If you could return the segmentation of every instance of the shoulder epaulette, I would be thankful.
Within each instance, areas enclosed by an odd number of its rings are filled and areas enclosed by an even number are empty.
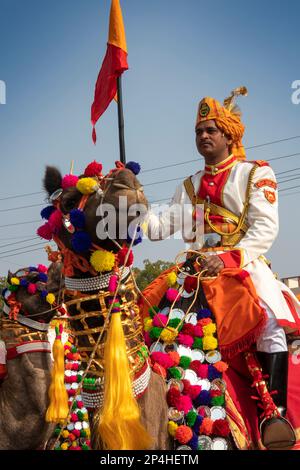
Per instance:
[[[257,160],[253,161],[247,161],[250,163],[256,164],[257,166],[262,167],[266,166],[270,166],[268,162],[263,160]]]

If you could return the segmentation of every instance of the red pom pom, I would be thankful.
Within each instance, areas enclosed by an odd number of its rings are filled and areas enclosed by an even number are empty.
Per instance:
[[[127,247],[125,246],[121,249],[120,249],[117,255],[118,259],[120,265],[124,266],[125,260],[127,256],[128,251],[129,251]],[[132,251],[130,250],[126,264],[126,266],[131,266],[133,263],[134,259]]]
[[[186,335],[180,332],[177,338],[178,342],[179,343],[188,347],[191,347],[193,344],[194,340],[192,336]]]
[[[88,177],[92,177],[101,175],[102,169],[102,164],[97,162],[95,160],[86,166],[84,173],[84,176]]]
[[[197,337],[203,337],[203,331],[202,326],[197,324],[197,325],[194,326],[194,336]]]
[[[181,382],[183,383],[184,387],[182,393],[186,395],[189,395],[190,393],[190,388],[192,387],[189,381],[190,380],[184,379],[182,379]]]
[[[62,226],[62,212],[58,209],[56,209],[51,215],[49,218],[48,222],[53,232],[54,233],[58,233]]]
[[[71,416],[71,421],[73,422],[77,422],[78,420],[78,418],[76,414],[74,413],[72,413]]]
[[[210,392],[210,394],[212,398],[214,397],[218,397],[222,395],[223,395],[223,394],[222,390],[215,389],[211,389]]]
[[[153,319],[153,326],[156,327],[162,328],[167,325],[168,320],[167,316],[162,314],[156,314]]]
[[[47,222],[41,226],[37,229],[37,235],[49,241],[52,239],[53,232],[51,227],[49,223]]]
[[[219,419],[213,422],[213,434],[224,437],[228,436],[230,434],[230,430],[229,425],[226,419]]]
[[[193,338],[194,336],[194,332],[195,326],[190,323],[185,323],[183,326],[183,327],[181,331],[183,334],[192,336]]]
[[[212,322],[211,318],[205,318],[198,320],[197,324],[201,326],[202,327],[207,325],[211,323],[212,323]]]
[[[190,396],[186,395],[181,395],[176,401],[175,407],[180,411],[182,411],[186,414],[192,409],[193,405]]]
[[[72,432],[72,435],[73,433],[76,437],[80,437],[80,431],[76,429],[75,428]]]
[[[192,429],[190,427],[183,425],[177,427],[175,434],[175,439],[181,444],[186,444],[192,439],[193,435]]]
[[[179,399],[181,395],[180,391],[175,387],[171,387],[167,393],[167,402],[169,407],[177,407],[177,402]]]
[[[151,360],[159,364],[166,369],[167,369],[174,366],[174,363],[170,356],[166,353],[158,352],[153,352],[151,355]]]
[[[179,301],[181,296],[178,291],[178,290],[171,288],[169,288],[166,293],[166,297],[168,301],[174,303],[172,302]]]
[[[203,364],[198,360],[196,360],[191,362],[189,368],[196,372],[197,376],[201,378],[207,378],[208,376],[208,364]]]
[[[194,386],[190,386],[189,393],[190,396],[193,401],[197,396],[198,396],[202,389],[203,388],[199,385],[192,385]]]
[[[190,293],[196,289],[197,287],[197,278],[191,276],[187,276],[184,281],[184,288],[186,292]]]

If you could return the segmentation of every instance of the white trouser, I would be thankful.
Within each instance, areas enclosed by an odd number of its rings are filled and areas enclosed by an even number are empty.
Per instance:
[[[261,300],[260,301],[261,306],[266,310],[268,318],[265,326],[257,340],[256,344],[257,348],[257,351],[271,353],[286,351],[288,350],[285,332],[283,328],[279,326],[274,314],[266,304]]]

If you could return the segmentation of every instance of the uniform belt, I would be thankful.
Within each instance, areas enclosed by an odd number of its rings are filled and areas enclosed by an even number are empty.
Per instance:
[[[231,233],[236,229],[236,225],[228,223],[223,223],[215,226],[222,232],[222,235],[212,230],[212,228],[207,224],[204,225],[204,248],[219,247],[221,246],[226,247],[232,247],[239,243],[245,234],[246,233],[242,230],[236,233]]]

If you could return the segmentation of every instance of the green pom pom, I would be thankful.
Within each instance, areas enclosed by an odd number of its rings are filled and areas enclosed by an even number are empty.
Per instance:
[[[77,407],[76,399],[72,404],[72,410],[74,411]]]
[[[154,307],[149,308],[148,312],[149,312],[150,317],[153,318],[156,314],[157,313],[159,312],[159,308],[156,306],[152,306]]]
[[[191,427],[194,425],[197,417],[197,412],[196,412],[192,410],[188,412],[186,416],[186,424]]]
[[[79,410],[77,413],[78,419],[81,420],[83,419],[84,413],[83,415],[82,411]]]
[[[55,447],[54,450],[56,451],[60,451],[61,449],[61,447],[59,446],[57,447]]]
[[[62,428],[58,427],[56,429],[55,427],[54,435],[57,436],[60,434],[61,429]]]
[[[189,366],[191,362],[191,358],[190,358],[186,356],[181,356],[179,366],[183,368],[183,369],[187,369]]]
[[[179,318],[174,318],[176,319],[171,319],[168,324],[168,326],[172,327],[173,328],[177,328],[181,321]],[[181,325],[178,329],[179,332],[181,330],[183,325]]]
[[[196,337],[195,336],[194,342],[192,346],[193,349],[198,349],[202,350],[203,348],[203,343],[202,338]]]
[[[149,331],[150,338],[151,337],[153,339],[158,339],[163,329],[164,328],[154,327]]]
[[[87,435],[85,430],[83,428],[80,432],[80,437],[86,437]]]
[[[18,290],[18,286],[16,285],[9,285],[8,288],[11,292],[14,292]]]
[[[82,450],[90,450],[90,448],[87,444],[83,444],[82,446]]]
[[[76,353],[77,351],[77,349],[74,345],[71,349],[72,354],[73,353]]]
[[[179,379],[181,379],[181,374],[180,370],[177,369],[179,368],[173,367],[169,368],[168,370],[172,378]]]
[[[142,346],[140,349],[140,352],[143,357],[146,358],[148,357],[148,348],[146,346]]]
[[[211,400],[212,405],[217,406],[223,406],[225,403],[224,395],[220,395],[222,396],[213,397]]]

